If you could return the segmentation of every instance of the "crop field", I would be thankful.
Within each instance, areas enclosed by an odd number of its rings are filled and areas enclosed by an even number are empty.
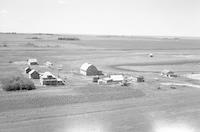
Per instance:
[[[198,78],[200,73],[200,38],[176,38],[154,37],[106,36],[72,35],[48,34],[8,34],[0,33],[0,81],[8,77],[16,75],[28,77],[24,70],[27,66],[26,61],[30,58],[37,58],[39,65],[31,67],[40,72],[50,71],[57,76],[59,75],[65,82],[65,86],[41,86],[38,80],[32,80],[36,86],[36,90],[8,92],[4,91],[0,82],[0,132],[198,132],[200,128],[200,83]],[[122,74],[135,77],[139,75],[144,76],[145,82],[140,83],[134,82],[129,85],[131,86],[123,87],[118,84],[106,85],[99,85],[92,82],[92,77],[80,75],[79,70],[84,61],[93,64],[100,70],[108,74]],[[161,71],[165,69],[173,71],[179,76],[176,78],[169,78],[160,76]],[[75,37],[80,39],[74,40],[58,40],[58,37]],[[53,67],[50,68],[44,65],[47,60],[53,63]],[[58,72],[58,66],[62,66],[62,70]],[[198,79],[187,77],[194,76]],[[148,56],[153,53],[153,57]]]

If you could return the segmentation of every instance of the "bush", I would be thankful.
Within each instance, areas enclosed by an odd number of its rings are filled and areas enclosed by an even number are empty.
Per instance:
[[[39,47],[33,43],[29,42],[25,44],[25,46],[32,47]]]
[[[12,63],[14,62],[10,60],[8,63]]]
[[[2,47],[8,47],[8,45],[7,44],[3,44]]]
[[[31,90],[36,89],[35,85],[34,84],[30,79],[23,77],[15,76],[17,77],[10,77],[6,78],[1,81],[2,83],[2,89],[6,91],[10,91],[23,90]]]

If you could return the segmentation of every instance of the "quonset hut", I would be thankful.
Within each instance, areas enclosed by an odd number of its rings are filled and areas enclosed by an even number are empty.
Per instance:
[[[80,69],[80,73],[83,75],[88,76],[92,76],[99,75],[99,72],[97,68],[93,65],[89,63],[85,63],[81,65]]]

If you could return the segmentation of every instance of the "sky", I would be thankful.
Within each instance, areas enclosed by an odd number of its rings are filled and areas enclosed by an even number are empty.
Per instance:
[[[79,34],[111,35],[133,35],[164,36],[194,36],[200,37],[200,0],[0,0],[0,32],[11,32],[34,33],[56,33]]]

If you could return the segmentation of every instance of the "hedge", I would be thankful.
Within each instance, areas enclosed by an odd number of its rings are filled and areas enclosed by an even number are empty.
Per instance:
[[[4,79],[1,81],[2,85],[2,89],[6,91],[10,91],[25,90],[31,90],[36,89],[36,88],[33,82],[29,79],[24,77],[19,76],[16,76],[12,77],[8,77]]]

